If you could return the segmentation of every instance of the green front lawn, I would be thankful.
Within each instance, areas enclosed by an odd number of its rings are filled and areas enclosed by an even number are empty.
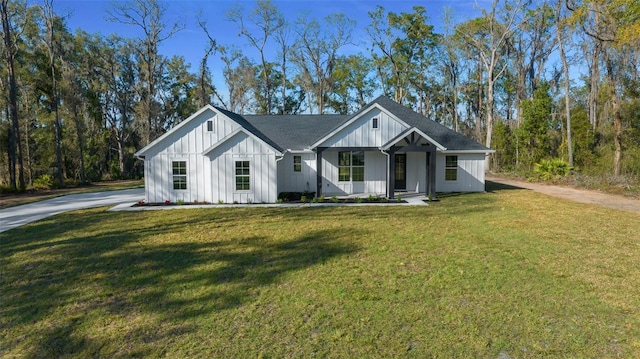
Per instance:
[[[451,195],[428,207],[385,207],[192,209],[111,213],[99,208],[65,214],[0,234],[0,357],[218,357],[222,358],[345,357],[480,357],[485,358],[570,357],[640,357],[640,215],[562,201],[528,191],[499,187],[486,194]]]

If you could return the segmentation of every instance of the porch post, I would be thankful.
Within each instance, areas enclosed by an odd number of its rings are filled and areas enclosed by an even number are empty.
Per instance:
[[[430,157],[431,151],[426,151],[425,154],[425,194],[428,198],[428,196],[431,191],[431,187],[430,176],[431,172],[430,163]]]
[[[428,192],[427,194],[431,201],[437,201],[436,194],[436,153],[435,149],[427,153],[428,163]]]
[[[394,191],[395,187],[395,150],[393,149],[389,149],[388,154],[389,161],[387,188],[388,198],[390,199],[394,199],[395,197]]]
[[[324,149],[322,148],[317,148],[316,157],[316,176],[317,184],[316,193],[316,197],[320,197],[322,194],[322,153]]]

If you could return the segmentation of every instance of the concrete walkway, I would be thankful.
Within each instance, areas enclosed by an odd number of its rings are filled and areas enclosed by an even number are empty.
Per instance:
[[[531,190],[555,197],[567,199],[577,202],[601,206],[614,209],[640,213],[640,200],[625,197],[618,195],[609,194],[593,191],[573,188],[569,187],[528,182],[501,178],[487,175],[485,180],[506,185]]]
[[[400,193],[404,202],[400,203],[394,202],[387,202],[373,203],[367,202],[368,195],[354,195],[339,198],[356,198],[358,197],[363,199],[362,203],[294,203],[269,203],[239,204],[199,204],[171,205],[165,206],[161,205],[139,206],[132,206],[136,202],[126,203],[122,203],[109,209],[108,211],[132,211],[155,210],[193,209],[198,208],[241,208],[245,207],[260,208],[281,208],[304,207],[320,207],[359,206],[427,206],[426,197],[423,193],[404,193]]]
[[[129,203],[129,206],[139,200],[143,200],[145,196],[143,188],[135,189],[101,192],[67,195],[45,200],[8,208],[0,210],[0,232],[2,232],[61,213],[75,210],[105,206],[111,206],[123,203]]]

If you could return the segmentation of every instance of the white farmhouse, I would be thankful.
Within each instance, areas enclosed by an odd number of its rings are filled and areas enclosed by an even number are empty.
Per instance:
[[[274,203],[282,192],[310,192],[316,195],[339,196],[359,194],[366,195],[373,194],[393,198],[396,191],[422,192],[435,198],[435,192],[480,192],[485,190],[485,157],[492,150],[413,111],[381,95],[354,115],[241,115],[210,105],[206,106],[136,153],[137,157],[144,159],[146,202],[151,203],[169,201],[223,203]]]

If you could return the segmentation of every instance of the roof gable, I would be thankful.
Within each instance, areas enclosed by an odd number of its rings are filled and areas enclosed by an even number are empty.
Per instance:
[[[204,113],[208,111],[212,112],[214,117],[217,113],[215,107],[211,105],[206,105],[194,113],[186,119],[182,121],[171,129],[135,153],[135,157],[143,157],[149,152],[156,147],[161,143],[170,137],[184,127],[188,126],[192,122],[202,115]]]
[[[310,146],[311,148],[328,146],[327,147],[345,142],[358,142],[362,144],[366,147],[378,147],[389,140],[385,137],[392,137],[410,127],[409,125],[379,104],[374,101],[353,115],[346,121],[329,133],[319,139]],[[367,121],[374,117],[378,118],[379,125],[386,129],[372,134]],[[384,131],[384,136],[379,134]],[[386,125],[380,123],[385,121]],[[346,146],[339,145],[341,148]]]
[[[462,150],[467,151],[488,152],[493,151],[472,139],[445,126],[429,119],[410,109],[392,100],[385,96],[381,96],[376,99],[373,102],[378,104],[400,118],[411,127],[415,127],[431,138],[434,142],[439,144],[448,151],[458,151]]]
[[[384,150],[387,150],[412,134],[416,134],[435,146],[438,150],[443,151],[448,150],[446,148],[429,136],[417,128],[413,127],[401,133],[389,141],[380,148]]]

